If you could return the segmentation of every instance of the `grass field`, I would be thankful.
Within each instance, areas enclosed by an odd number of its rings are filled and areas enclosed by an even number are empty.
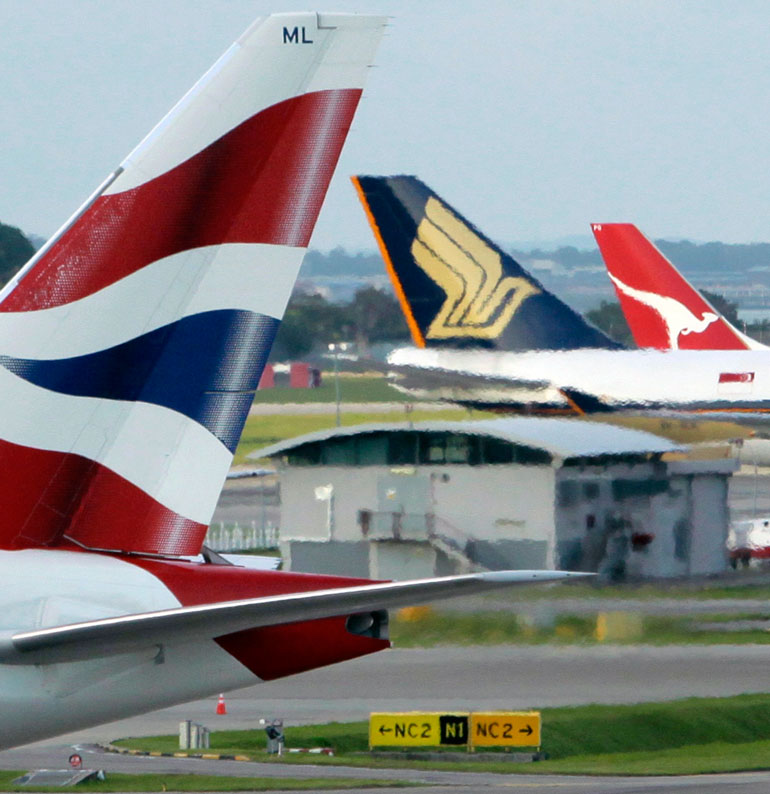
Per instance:
[[[580,600],[603,599],[644,601],[662,599],[712,600],[751,599],[770,602],[770,570],[767,574],[750,571],[745,579],[741,572],[728,574],[721,578],[705,579],[681,579],[653,582],[632,582],[614,583],[598,578],[592,578],[564,583],[522,585],[511,590],[508,596],[502,591],[494,596],[494,604],[497,609],[508,600],[512,603],[547,601],[557,599]]]
[[[742,582],[740,575],[729,579],[707,581],[687,580],[674,580],[664,583],[631,583],[613,584],[593,579],[585,583],[576,583],[552,585],[547,587],[522,587],[516,594],[523,593],[525,597],[531,600],[547,599],[555,597],[584,598],[609,597],[616,599],[650,600],[662,598],[685,599],[740,599],[744,598],[770,601],[770,584],[755,581],[748,583]]]
[[[431,647],[443,645],[554,644],[597,644],[597,614],[585,615],[554,615],[551,621],[538,625],[527,615],[502,610],[493,612],[455,613],[451,612],[418,612],[417,617],[401,618],[397,612],[390,621],[390,637],[398,648]],[[744,615],[698,614],[686,616],[631,615],[631,620],[639,623],[623,635],[608,636],[606,641],[616,644],[674,645],[687,644],[709,645],[718,644],[770,644],[770,620],[766,627],[739,631],[723,631],[701,628],[702,624],[710,624],[739,620],[765,620],[767,615]]]
[[[728,698],[694,698],[671,702],[615,706],[597,705],[542,710],[543,750],[549,754],[549,760],[534,764],[513,764],[506,762],[404,762],[369,757],[367,722],[286,727],[287,746],[332,746],[335,750],[335,757],[284,756],[281,762],[336,764],[379,767],[411,767],[485,771],[540,773],[675,775],[770,768],[770,695],[742,695]],[[211,734],[212,752],[264,756],[264,731],[224,731]],[[123,740],[120,744],[144,750],[174,751],[176,736]]]
[[[253,462],[247,460],[246,455],[259,448],[314,431],[334,428],[336,419],[334,414],[278,414],[276,415],[253,415],[248,418],[234,459],[235,465]],[[436,420],[450,421],[486,417],[486,413],[451,408],[439,411],[424,411],[416,410],[407,414],[402,411],[393,411],[365,413],[342,413],[341,418],[341,425],[349,426],[371,422],[394,422]]]
[[[339,378],[341,402],[414,402],[414,399],[389,386],[387,378],[380,376],[365,376],[341,374]],[[259,390],[255,396],[254,403],[295,403],[336,402],[334,378],[331,373],[324,373],[322,386],[312,389],[296,389],[287,387]]]

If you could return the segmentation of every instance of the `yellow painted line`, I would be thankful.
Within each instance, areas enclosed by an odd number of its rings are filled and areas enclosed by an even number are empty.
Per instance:
[[[218,754],[212,754],[208,753],[210,754],[201,754],[200,757],[204,759],[211,760],[220,760],[220,755]]]
[[[149,754],[152,757],[162,757],[162,753],[159,751],[150,751]]]
[[[189,754],[185,752],[175,752],[174,754],[173,752],[173,757],[180,757],[184,758],[189,757]]]
[[[233,760],[240,761],[251,761],[252,759],[251,757],[243,755],[236,755]]]

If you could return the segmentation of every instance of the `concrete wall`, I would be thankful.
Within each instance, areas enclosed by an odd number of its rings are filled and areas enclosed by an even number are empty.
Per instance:
[[[333,485],[332,536],[334,540],[355,540],[360,538],[358,510],[400,509],[397,498],[391,505],[382,504],[378,494],[378,484],[386,477],[389,482],[416,477],[427,480],[429,493],[427,511],[467,535],[484,540],[510,539],[551,540],[553,535],[554,474],[549,466],[501,466],[476,467],[455,466],[383,467],[290,467],[281,471],[282,497],[281,536],[284,540],[325,540],[329,538],[327,526],[327,503],[316,499],[315,488]],[[474,498],[480,493],[484,494],[483,502]]]
[[[727,482],[725,477],[701,475],[692,477],[692,528],[690,562],[690,573],[694,575],[713,573],[725,570],[727,566],[727,556],[725,544],[729,518],[727,507]]]
[[[644,524],[649,512],[649,498],[643,495],[618,497],[619,488],[613,486],[613,481],[640,482],[663,476],[650,462],[633,465],[620,463],[603,466],[563,467],[557,471],[555,500],[556,520],[556,543],[554,567],[592,571],[601,570],[602,564],[613,565],[621,549],[622,541],[617,537],[619,526],[635,521]]]
[[[370,544],[370,577],[377,579],[389,579],[404,580],[430,577],[437,574],[437,555],[435,550],[426,543],[402,542],[377,542]]]
[[[690,480],[686,477],[673,476],[669,478],[669,489],[664,493],[653,496],[649,501],[647,510],[634,516],[634,532],[645,532],[654,536],[651,543],[635,550],[632,546],[627,568],[628,576],[633,578],[656,577],[672,577],[686,575],[688,571],[688,540],[690,529]]]
[[[719,462],[678,462],[670,464],[649,464],[613,466],[603,469],[587,467],[579,470],[569,467],[559,470],[557,476],[557,524],[556,567],[596,571],[608,578],[658,578],[721,572],[726,564],[724,547],[728,523],[727,502],[727,472],[709,473],[709,467],[719,468]]]
[[[646,462],[564,467],[508,465],[490,466],[314,466],[285,468],[282,473],[282,500],[281,543],[289,569],[399,579],[430,575],[454,563],[428,544],[428,528],[413,517],[404,522],[401,543],[387,540],[392,534],[388,512],[434,513],[434,533],[453,540],[472,560],[490,568],[562,568],[598,571],[609,578],[652,578],[719,572],[726,566],[724,545],[727,529],[727,467],[722,473],[719,461],[678,461],[667,464]],[[360,510],[379,511],[382,525],[370,530],[371,544],[362,534],[358,518]],[[316,489],[332,485],[332,502],[316,499]]]
[[[333,542],[282,541],[280,546],[285,568],[291,571],[367,578],[371,577],[369,559],[369,543],[364,541],[354,542]]]
[[[282,505],[281,512],[281,538],[286,541],[299,540],[329,540],[326,520],[328,505],[316,499],[315,488],[331,484],[334,490],[332,509],[332,538],[341,541],[353,541],[362,539],[358,521],[358,511],[362,509],[377,510],[377,467],[298,466],[282,469],[281,476]]]
[[[551,545],[554,535],[554,470],[549,466],[500,465],[496,466],[451,466],[437,467],[431,471],[435,512],[438,518],[437,531],[441,532],[441,521],[446,522],[474,539],[491,541],[508,540],[545,541]]]

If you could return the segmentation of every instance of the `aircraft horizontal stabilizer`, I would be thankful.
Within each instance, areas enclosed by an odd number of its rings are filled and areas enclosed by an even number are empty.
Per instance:
[[[0,663],[18,665],[60,663],[110,656],[158,646],[213,639],[244,630],[411,605],[454,596],[474,594],[515,584],[556,581],[592,575],[558,571],[499,571],[398,582],[389,582],[208,604],[108,618],[18,633],[0,642]]]

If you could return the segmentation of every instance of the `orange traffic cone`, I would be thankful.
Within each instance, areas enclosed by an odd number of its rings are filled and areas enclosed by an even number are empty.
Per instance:
[[[216,715],[227,715],[227,710],[223,694],[219,694],[216,710]]]

